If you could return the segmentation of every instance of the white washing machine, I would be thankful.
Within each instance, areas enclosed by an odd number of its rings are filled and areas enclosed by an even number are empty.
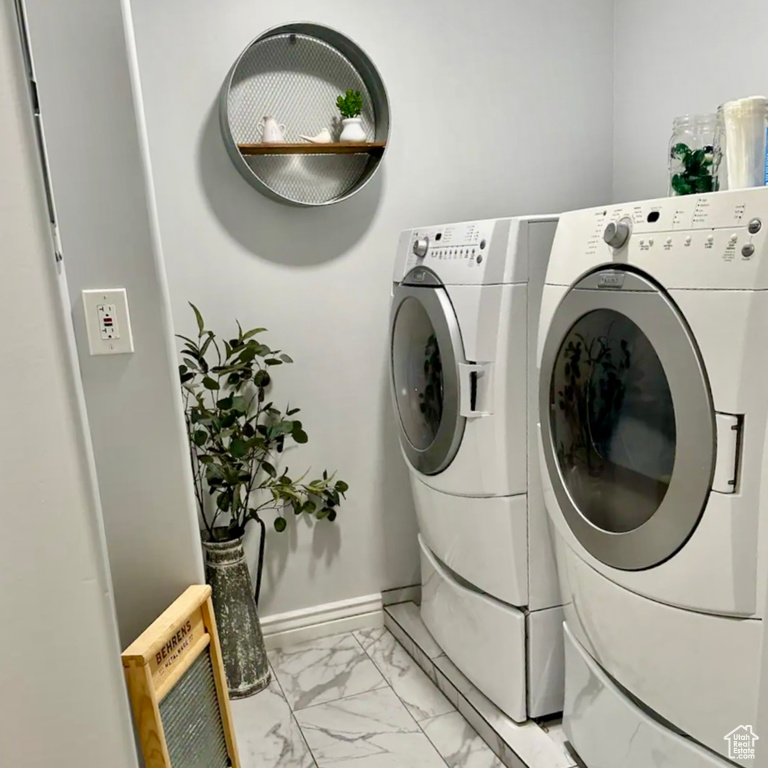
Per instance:
[[[558,564],[566,616],[566,686],[565,731],[589,768],[722,765],[731,744],[725,737],[739,726],[755,722],[760,645],[768,563],[768,457],[766,453],[768,346],[768,188],[616,205],[565,214],[560,219],[543,292],[539,344],[542,467],[546,505],[556,528]],[[634,738],[602,738],[611,729]]]
[[[410,470],[419,523],[422,558],[422,618],[447,655],[500,709],[517,721],[562,710],[562,619],[556,570],[535,448],[536,422],[536,330],[545,269],[556,225],[554,217],[529,217],[469,222],[412,229],[401,234],[395,268],[391,318],[391,366],[393,399],[399,423],[402,451]]]

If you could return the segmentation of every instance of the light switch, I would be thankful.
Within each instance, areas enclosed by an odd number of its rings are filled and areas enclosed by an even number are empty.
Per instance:
[[[121,288],[116,289],[86,290],[82,291],[83,304],[90,354],[97,355],[126,354],[134,351],[126,289]]]

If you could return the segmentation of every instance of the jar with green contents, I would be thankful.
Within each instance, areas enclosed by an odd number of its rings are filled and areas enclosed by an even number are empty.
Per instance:
[[[675,118],[673,124],[673,131],[669,147],[669,195],[674,196],[705,193],[714,190],[713,174],[713,149],[716,126],[716,114],[706,115],[686,115]]]

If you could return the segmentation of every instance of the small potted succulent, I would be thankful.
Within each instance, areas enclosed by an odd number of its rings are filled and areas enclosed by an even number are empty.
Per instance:
[[[279,463],[284,450],[292,444],[303,444],[309,440],[295,408],[278,409],[268,396],[275,367],[293,362],[289,356],[257,340],[266,328],[243,329],[237,322],[237,334],[227,341],[206,328],[200,310],[191,304],[197,322],[198,338],[179,336],[183,343],[180,375],[196,500],[202,525],[207,581],[211,584],[230,696],[239,699],[253,694],[267,686],[271,677],[257,612],[264,560],[266,529],[265,516],[272,516],[274,529],[280,533],[288,527],[287,513],[312,516],[318,521],[332,522],[349,486],[324,470],[316,479],[306,480],[307,473],[295,479]],[[243,535],[252,522],[261,530],[255,595],[243,549]]]
[[[366,142],[367,138],[360,116],[363,108],[363,100],[360,91],[347,90],[345,94],[337,96],[337,106],[342,118],[342,130],[340,136],[340,141],[350,143]]]

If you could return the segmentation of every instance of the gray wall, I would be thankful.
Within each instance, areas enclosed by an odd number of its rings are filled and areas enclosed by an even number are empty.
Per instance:
[[[291,469],[335,467],[352,488],[335,526],[300,522],[281,538],[271,533],[263,612],[271,614],[363,595],[418,581],[415,515],[388,399],[386,338],[394,249],[401,229],[423,223],[552,211],[597,204],[611,198],[612,6],[610,0],[537,3],[504,0],[446,1],[439,4],[398,0],[375,4],[349,0],[211,3],[207,0],[131,0],[161,233],[176,327],[183,333],[194,328],[186,301],[198,303],[212,328],[225,331],[237,316],[242,323],[268,326],[267,340],[292,355],[297,364],[277,372],[276,400],[301,405],[311,442],[287,458]],[[392,141],[380,174],[353,200],[322,210],[296,210],[267,200],[246,184],[229,160],[221,140],[216,110],[219,89],[232,63],[251,39],[275,24],[305,18],[337,28],[355,39],[376,62],[390,92],[393,118]]]
[[[203,580],[201,557],[176,375],[170,313],[161,258],[153,230],[153,205],[141,143],[140,116],[135,108],[130,73],[132,46],[126,44],[120,0],[84,0],[73,4],[26,0],[35,67],[46,131],[82,375],[95,454],[121,638],[126,645],[188,585]],[[80,296],[82,288],[126,287],[128,293],[136,353],[129,356],[89,357]]]
[[[5,369],[0,381],[0,400],[4,404],[0,465],[2,495],[0,549],[0,766],[81,768],[97,766],[128,768],[137,766],[119,658],[119,647],[90,450],[69,324],[61,300],[19,42],[12,1],[0,2],[0,152],[0,241],[3,245],[0,311]]]
[[[765,43],[765,31],[768,27],[768,4],[763,0],[743,0],[726,4],[709,0],[616,0],[615,7],[614,200],[618,202],[664,196],[667,192],[667,153],[673,118],[680,114],[714,112],[719,104],[729,99],[768,93],[768,47]]]

